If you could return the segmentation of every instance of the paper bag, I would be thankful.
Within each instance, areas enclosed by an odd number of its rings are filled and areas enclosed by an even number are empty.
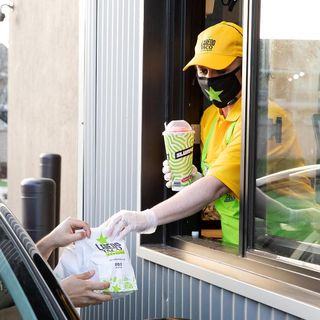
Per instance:
[[[65,249],[54,272],[58,278],[63,279],[73,274],[85,272],[91,270],[95,270],[95,275],[90,279],[97,281],[106,281],[110,282],[110,287],[104,291],[112,293],[113,299],[129,294],[137,290],[137,286],[133,268],[131,263],[126,245],[124,240],[111,242],[103,234],[102,229],[98,228],[91,228],[91,237],[75,242],[75,245],[70,246]]]

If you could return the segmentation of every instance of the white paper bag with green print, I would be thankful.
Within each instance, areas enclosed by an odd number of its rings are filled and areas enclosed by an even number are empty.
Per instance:
[[[137,290],[136,280],[133,268],[129,256],[126,244],[124,240],[111,242],[103,234],[103,229],[97,228],[91,228],[91,237],[76,242],[75,245],[77,257],[80,258],[81,269],[85,271],[88,270],[95,270],[96,273],[93,280],[110,282],[110,287],[105,291],[112,293],[113,299],[129,294]]]
[[[172,180],[172,191],[178,191],[192,183],[192,179],[193,149],[194,141],[194,136],[195,132],[189,124],[189,123],[184,120],[172,120],[169,124],[165,126],[165,131],[162,133],[164,137],[165,147],[168,162],[171,170]]]
[[[78,274],[95,269],[95,273],[91,280],[98,281],[106,281],[110,282],[110,287],[104,291],[112,293],[113,300],[131,293],[137,290],[136,278],[131,263],[126,245],[124,240],[120,241],[109,242],[107,237],[103,236],[103,228],[91,228],[91,237],[76,241],[74,245],[71,245],[65,248],[57,266],[54,271],[55,275],[61,280],[73,274]]]

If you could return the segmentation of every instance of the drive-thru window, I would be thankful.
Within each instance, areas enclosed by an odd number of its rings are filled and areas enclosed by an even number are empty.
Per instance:
[[[144,71],[152,66],[155,52],[150,49],[149,44],[162,30],[166,30],[165,36],[157,45],[157,52],[163,60],[159,60],[165,67],[159,70],[156,87],[148,72],[144,73],[143,94],[142,192],[142,210],[173,194],[160,183],[161,176],[149,174],[165,156],[161,151],[150,153],[150,143],[155,138],[152,131],[164,122],[182,118],[192,124],[195,130],[206,104],[195,81],[195,70],[183,74],[182,69],[192,56],[197,34],[206,27],[227,19],[242,26],[244,31],[242,101],[242,135],[240,219],[240,246],[227,246],[221,242],[221,233],[219,221],[204,218],[204,213],[200,212],[191,217],[158,228],[154,235],[141,235],[138,255],[169,267],[171,262],[162,257],[164,244],[169,255],[210,270],[211,259],[238,267],[264,277],[270,277],[310,290],[311,294],[319,294],[320,224],[319,169],[320,134],[319,125],[319,92],[320,34],[316,25],[316,12],[311,8],[318,6],[317,1],[310,1],[304,6],[301,1],[279,1],[261,0],[244,2],[226,17],[221,11],[205,12],[205,8],[188,2],[168,8],[145,6],[144,57]],[[195,165],[199,166],[200,148],[196,141],[194,150]],[[150,189],[150,184],[158,186],[159,194]],[[147,17],[155,16],[153,10],[158,10],[158,21]],[[180,270],[185,271],[187,267],[182,262]],[[175,12],[175,16],[160,14]],[[183,249],[183,254],[175,249]],[[195,254],[201,258],[191,258]]]

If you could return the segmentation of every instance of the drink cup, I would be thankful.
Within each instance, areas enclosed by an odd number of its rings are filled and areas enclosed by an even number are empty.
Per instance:
[[[193,149],[194,141],[194,136],[195,132],[187,122],[183,120],[174,120],[165,126],[165,130],[163,133],[167,158],[171,170],[172,178],[172,191],[180,191],[185,187],[191,184],[192,180]]]

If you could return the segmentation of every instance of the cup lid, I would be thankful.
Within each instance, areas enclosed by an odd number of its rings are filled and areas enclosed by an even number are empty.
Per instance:
[[[172,120],[167,126],[165,123],[165,131],[168,132],[186,132],[191,131],[193,130],[189,123],[187,121],[183,120]]]

